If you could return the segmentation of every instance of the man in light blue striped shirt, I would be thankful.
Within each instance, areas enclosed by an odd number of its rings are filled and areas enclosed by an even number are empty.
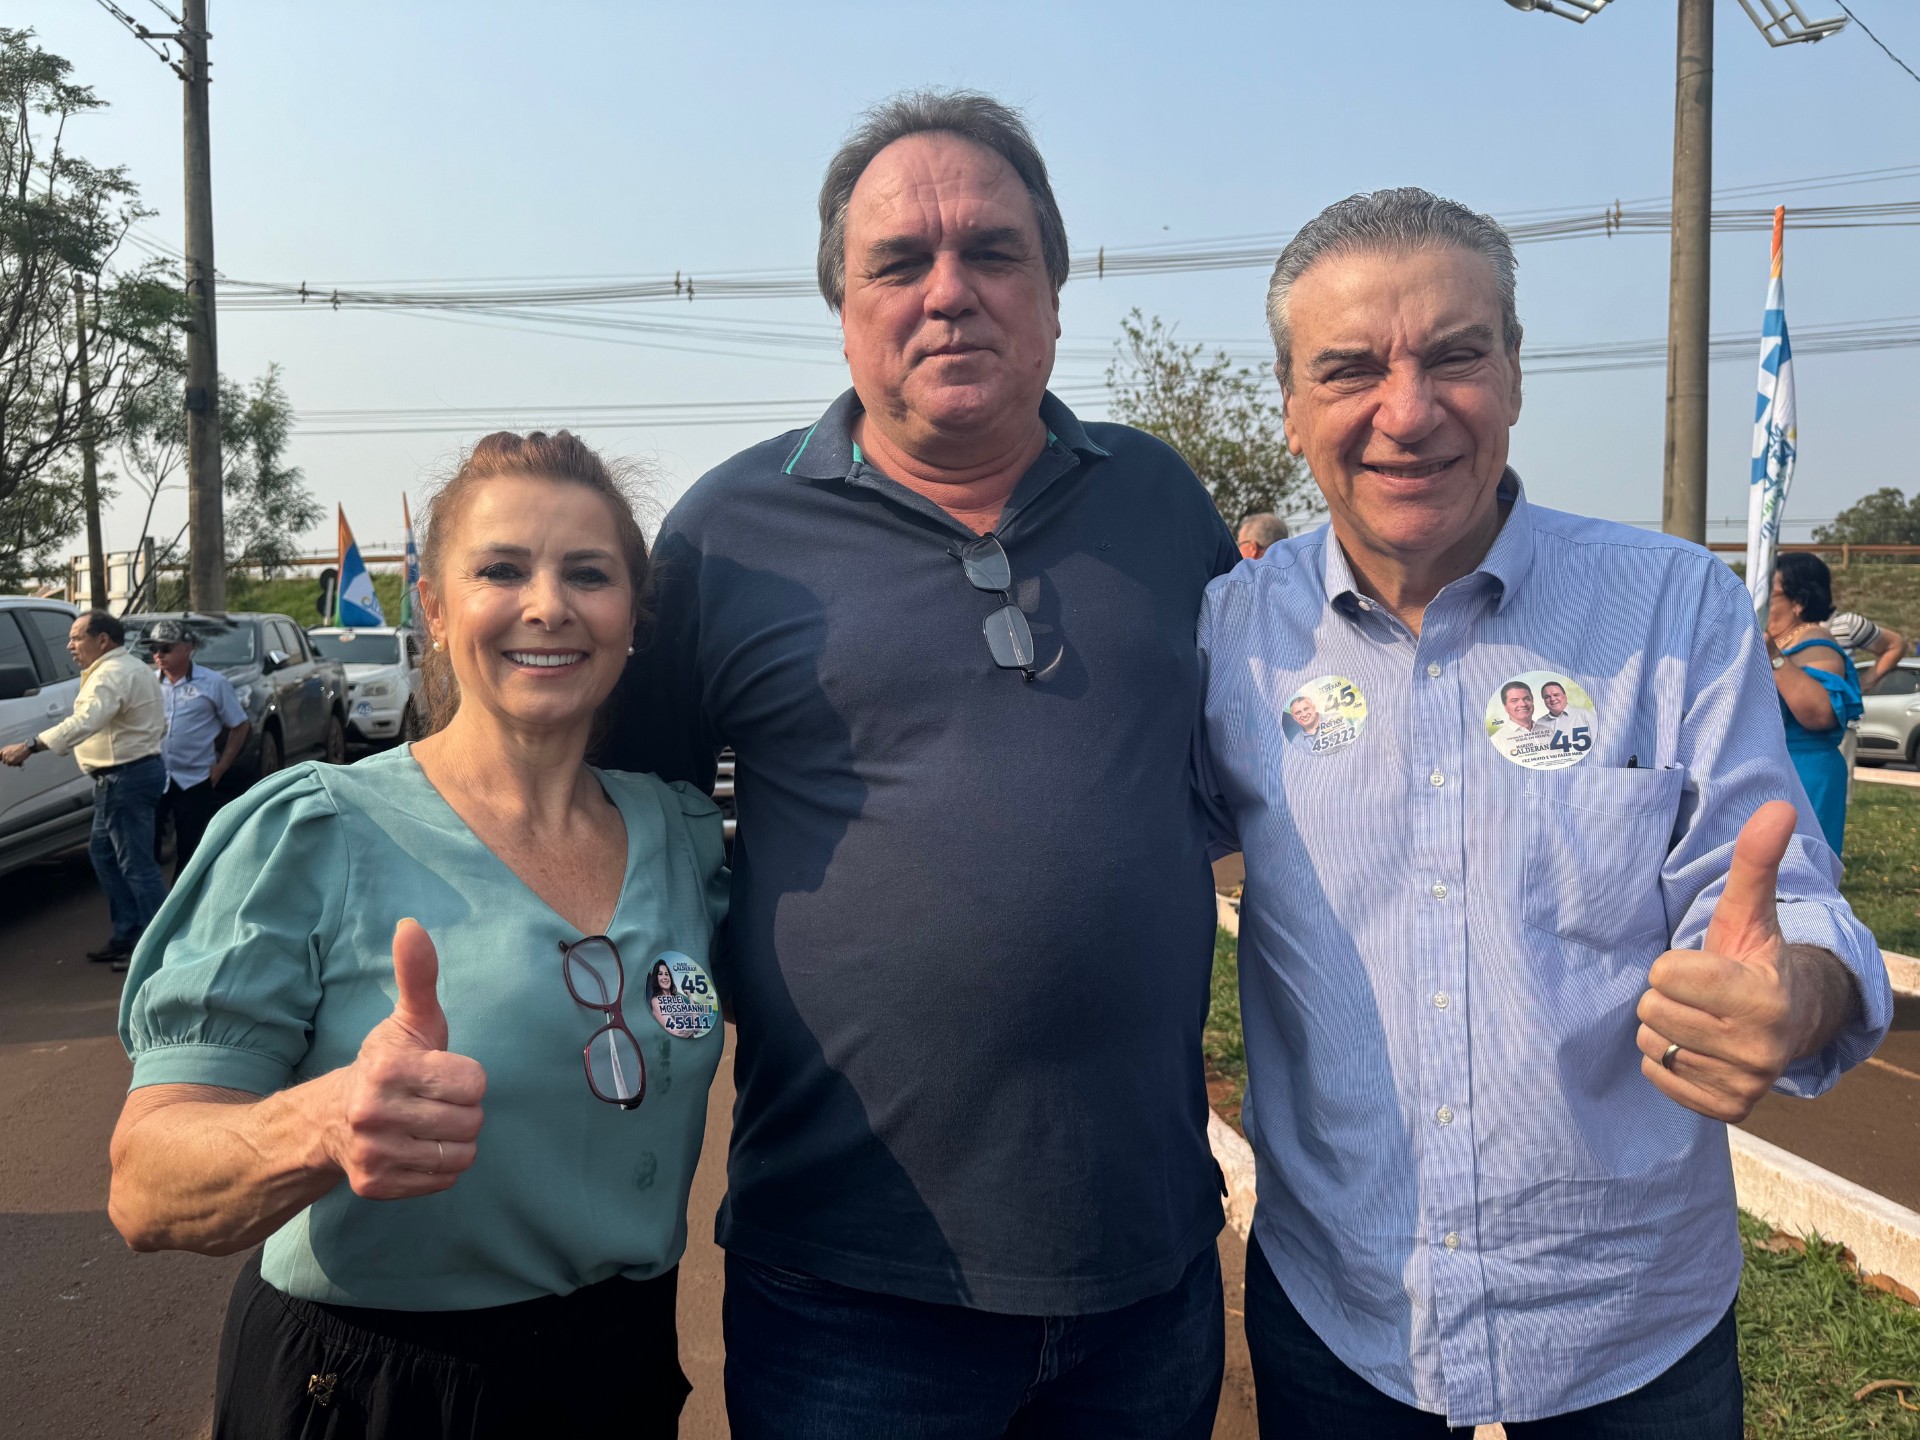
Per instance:
[[[1401,189],[1341,201],[1299,232],[1278,261],[1268,303],[1291,442],[1322,486],[1332,521],[1211,583],[1198,632],[1207,668],[1204,782],[1247,866],[1239,965],[1250,1079],[1244,1116],[1259,1168],[1246,1315],[1265,1435],[1393,1440],[1503,1419],[1512,1437],[1740,1440],[1741,1395],[1731,1311],[1741,1265],[1726,1131],[1770,1089],[1811,1098],[1873,1051],[1889,1023],[1892,999],[1875,944],[1836,891],[1839,866],[1803,807],[1747,594],[1735,575],[1697,546],[1531,505],[1505,459],[1522,398],[1512,248],[1495,222],[1422,191]],[[1302,697],[1359,733],[1333,749],[1287,743],[1289,708]],[[1573,724],[1514,718],[1521,690],[1551,694]]]

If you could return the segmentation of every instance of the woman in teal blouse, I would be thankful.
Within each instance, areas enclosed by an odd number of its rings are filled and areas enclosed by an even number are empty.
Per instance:
[[[649,557],[627,501],[593,452],[567,434],[486,438],[430,506],[420,596],[434,651],[424,678],[442,726],[426,739],[345,768],[306,764],[267,779],[223,812],[137,952],[122,1003],[122,1037],[134,1062],[133,1087],[113,1140],[112,1219],[133,1247],[228,1254],[266,1242],[236,1288],[223,1337],[214,1434],[222,1439],[328,1433],[408,1438],[583,1432],[671,1436],[688,1387],[678,1365],[673,1297],[708,1090],[723,1044],[708,954],[726,903],[719,812],[705,796],[649,776],[596,771],[583,761],[594,719],[630,654]],[[662,962],[681,992],[671,1028],[651,1013],[648,978]]]

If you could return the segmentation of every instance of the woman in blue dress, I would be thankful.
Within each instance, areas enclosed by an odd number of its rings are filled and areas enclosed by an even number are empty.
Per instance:
[[[1823,624],[1833,612],[1830,569],[1811,553],[1791,552],[1778,555],[1766,632],[1790,755],[1828,845],[1841,854],[1845,823],[1848,773],[1841,747],[1847,725],[1862,714],[1861,685],[1850,658]]]

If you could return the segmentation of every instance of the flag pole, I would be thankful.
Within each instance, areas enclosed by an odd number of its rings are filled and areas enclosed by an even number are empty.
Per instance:
[[[1797,413],[1791,349],[1784,304],[1783,265],[1784,206],[1775,208],[1772,236],[1770,277],[1763,319],[1751,474],[1746,580],[1758,623],[1764,628],[1770,602],[1779,530],[1797,456]]]

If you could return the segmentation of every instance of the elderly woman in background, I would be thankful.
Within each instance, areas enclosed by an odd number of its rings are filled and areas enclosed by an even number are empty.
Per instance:
[[[1861,685],[1851,659],[1823,624],[1833,612],[1830,571],[1825,563],[1812,553],[1790,552],[1778,555],[1765,630],[1787,738],[1789,752],[1825,838],[1836,855],[1841,853],[1845,826],[1848,772],[1841,746],[1847,725],[1863,714]]]
[[[584,762],[594,719],[631,653],[650,561],[628,500],[600,460],[572,435],[488,436],[429,506],[419,596],[433,648],[425,677],[436,733],[348,768],[306,764],[269,778],[223,812],[137,953],[122,1004],[121,1034],[134,1063],[133,1086],[112,1142],[111,1218],[135,1249],[229,1254],[266,1242],[235,1288],[221,1347],[214,1434],[222,1440],[315,1433],[431,1438],[564,1433],[672,1436],[688,1386],[677,1362],[676,1283],[688,1195],[722,1038],[712,1005],[669,1033],[638,998],[655,956],[670,954],[701,982],[726,893],[719,812],[704,795],[645,776],[597,771]]]

